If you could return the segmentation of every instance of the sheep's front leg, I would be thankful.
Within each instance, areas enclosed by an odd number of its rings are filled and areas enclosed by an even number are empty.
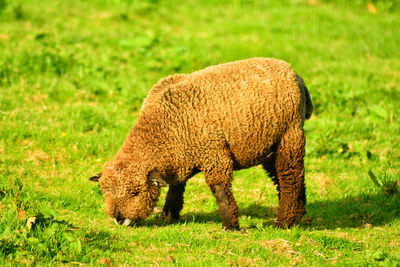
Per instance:
[[[185,189],[186,183],[182,183],[182,184],[173,185],[169,185],[169,189],[167,193],[166,200],[163,210],[164,215],[168,217],[170,215],[172,219],[177,220],[179,219],[179,214],[181,210],[183,207],[184,199],[183,201],[183,196]]]
[[[276,173],[280,191],[279,207],[278,209],[276,225],[279,227],[289,227],[299,222],[302,217],[305,213],[305,206],[306,200],[304,178],[304,163],[303,159],[305,154],[305,138],[303,130],[298,128],[293,128],[288,130],[284,137],[282,139],[277,151],[275,164],[276,168]]]
[[[230,157],[230,152],[227,150],[219,150],[213,157],[213,162],[209,164],[205,170],[205,175],[206,181],[215,197],[218,205],[220,214],[221,216],[223,229],[228,230],[239,230],[238,213],[238,207],[232,192],[232,185],[231,187],[233,172],[233,163]]]
[[[238,211],[238,207],[234,198],[231,188],[231,184],[221,184],[217,185],[211,185],[210,187],[212,192],[216,198],[218,205],[222,221],[222,225],[223,229],[228,230],[239,230]]]

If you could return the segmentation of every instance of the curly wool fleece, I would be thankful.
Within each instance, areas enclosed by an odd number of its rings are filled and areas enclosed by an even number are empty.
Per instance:
[[[183,206],[183,195],[187,180],[200,171],[204,172],[206,182],[216,198],[221,216],[223,227],[227,229],[239,229],[238,208],[232,192],[232,171],[261,164],[272,178],[277,187],[279,200],[276,224],[281,227],[290,226],[299,222],[305,211],[304,158],[305,150],[304,121],[312,115],[312,102],[303,81],[285,61],[269,58],[252,58],[214,66],[189,74],[172,75],[161,80],[152,88],[144,102],[137,121],[114,160],[105,164],[100,181],[101,189],[105,196],[108,215],[115,218],[117,222],[124,224],[145,219],[152,211],[158,199],[161,186],[169,185],[166,201],[163,211],[165,215],[178,219],[179,213]]]

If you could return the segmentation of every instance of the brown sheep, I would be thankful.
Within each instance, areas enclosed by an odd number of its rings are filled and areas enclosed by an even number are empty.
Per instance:
[[[312,108],[311,99],[303,81],[285,61],[269,58],[254,58],[214,66],[189,74],[172,75],[159,81],[151,90],[144,102],[138,119],[115,158],[104,165],[102,173],[90,179],[100,181],[102,191],[106,199],[107,214],[120,224],[128,225],[146,218],[151,214],[160,194],[160,187],[170,185],[163,210],[165,215],[177,220],[183,205],[183,195],[186,183],[193,175],[201,171],[205,173],[205,179],[217,201],[224,229],[239,229],[238,216],[238,207],[232,192],[232,177],[233,171],[261,164],[272,178],[277,187],[279,199],[276,225],[280,227],[289,227],[299,222],[305,212],[305,191],[303,158],[305,154],[305,138],[303,128],[304,121],[311,116]]]

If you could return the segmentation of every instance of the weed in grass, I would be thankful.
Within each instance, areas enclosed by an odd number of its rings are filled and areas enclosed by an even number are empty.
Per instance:
[[[372,171],[373,170],[369,170],[368,174],[372,181],[378,188],[382,189],[382,190],[387,197],[391,197],[398,194],[397,180],[393,180],[392,175],[390,175],[385,171],[384,175],[381,178],[379,182],[378,179]]]
[[[65,221],[54,220],[55,211],[47,209],[42,211],[34,216],[29,217],[26,225],[19,223],[19,227],[13,231],[11,227],[6,227],[2,235],[1,242],[2,242],[1,253],[6,259],[11,260],[14,255],[17,261],[29,256],[25,259],[34,261],[42,258],[51,261],[71,261],[81,253],[82,249],[81,242],[73,235],[74,228]],[[25,219],[25,216],[20,219]]]

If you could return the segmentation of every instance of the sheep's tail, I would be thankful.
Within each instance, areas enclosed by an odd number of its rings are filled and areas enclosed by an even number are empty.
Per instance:
[[[306,103],[306,109],[305,118],[308,119],[311,117],[313,110],[313,105],[311,100],[310,95],[306,86],[304,86],[305,91]]]
[[[303,106],[305,103],[305,119],[309,119],[311,116],[313,111],[313,107],[309,92],[302,78],[296,73],[295,72],[295,77],[299,87],[302,92],[302,95],[304,91],[305,100],[304,98],[303,101]],[[303,111],[304,113],[304,110]]]

